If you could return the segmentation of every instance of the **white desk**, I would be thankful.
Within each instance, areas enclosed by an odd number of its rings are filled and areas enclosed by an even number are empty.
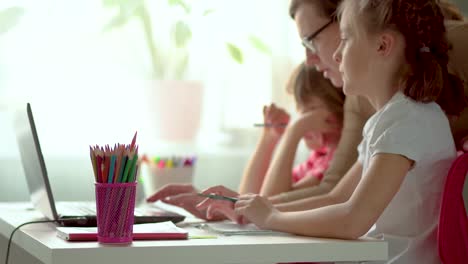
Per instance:
[[[215,239],[205,239],[153,241],[135,241],[129,246],[114,246],[102,245],[96,242],[68,242],[56,237],[55,225],[51,223],[27,225],[23,227],[15,233],[13,240],[17,247],[33,256],[44,263],[62,263],[75,264],[92,263],[133,264],[140,263],[185,264],[254,263],[265,263],[315,261],[360,261],[383,260],[387,259],[388,242],[364,238],[354,241],[315,238],[296,236],[219,236]],[[40,214],[33,210],[27,210],[27,204],[23,203],[14,204],[10,203],[0,203],[0,237],[4,240],[9,237],[15,226],[28,221],[39,220]],[[18,254],[10,256],[10,263],[21,263],[14,257],[24,257],[29,254]],[[4,250],[0,262],[4,262]]]

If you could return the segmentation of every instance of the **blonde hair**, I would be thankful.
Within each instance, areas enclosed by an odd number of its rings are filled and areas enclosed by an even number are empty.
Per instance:
[[[431,102],[436,101],[448,115],[459,115],[467,104],[462,81],[456,76],[448,73],[448,53],[450,46],[445,33],[444,16],[437,0],[353,0],[343,2],[339,9],[340,15],[344,9],[349,8],[353,15],[366,32],[375,33],[390,30],[401,33],[405,40],[405,59],[407,66],[400,77],[400,85],[405,95],[416,101],[425,102]]]
[[[298,9],[305,4],[311,4],[315,6],[322,15],[328,18],[331,18],[335,16],[339,5],[340,5],[343,0],[291,0],[289,7],[289,14],[292,19],[294,19]],[[438,0],[437,3],[440,7],[442,11],[444,18],[450,20],[457,20],[464,21],[464,16],[458,7],[449,0]]]
[[[322,74],[312,67],[308,67],[305,63],[302,63],[296,67],[290,77],[286,86],[287,92],[293,95],[297,104],[302,105],[306,104],[310,99],[311,97],[316,96],[324,102],[328,110],[336,115],[340,122],[343,120],[343,108],[345,96],[341,90],[334,87],[330,81],[324,78]]]

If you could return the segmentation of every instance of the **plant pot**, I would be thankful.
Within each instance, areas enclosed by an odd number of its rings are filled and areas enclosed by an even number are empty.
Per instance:
[[[149,88],[147,102],[148,102],[151,126],[156,137],[161,140],[178,142],[183,141],[195,141],[200,126],[203,92],[203,87],[201,82],[197,81],[177,81],[155,81]]]

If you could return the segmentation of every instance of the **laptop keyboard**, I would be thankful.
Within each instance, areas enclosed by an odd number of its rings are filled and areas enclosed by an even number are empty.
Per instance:
[[[59,202],[61,203],[57,203],[57,210],[60,215],[71,216],[79,216],[92,215],[96,215],[96,207],[95,203],[91,202]]]

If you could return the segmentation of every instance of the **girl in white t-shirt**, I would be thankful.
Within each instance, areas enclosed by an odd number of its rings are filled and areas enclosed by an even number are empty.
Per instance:
[[[294,212],[288,207],[274,207],[267,199],[257,195],[241,195],[235,205],[235,212],[241,217],[238,221],[248,220],[263,228],[295,233],[301,235],[353,239],[364,236],[375,223],[375,229],[369,234],[381,237],[389,242],[389,263],[440,263],[437,253],[436,234],[441,194],[448,169],[457,155],[446,115],[458,115],[466,104],[461,81],[448,73],[447,66],[449,45],[446,38],[442,14],[436,0],[344,0],[340,10],[341,44],[333,56],[339,63],[344,82],[344,92],[348,95],[358,95],[366,97],[377,111],[366,123],[363,133],[363,139],[359,147],[359,159],[330,193],[309,199],[310,210]],[[199,207],[215,206],[216,201],[205,200]],[[213,192],[213,188],[204,192]],[[453,91],[458,94],[447,94]]]

